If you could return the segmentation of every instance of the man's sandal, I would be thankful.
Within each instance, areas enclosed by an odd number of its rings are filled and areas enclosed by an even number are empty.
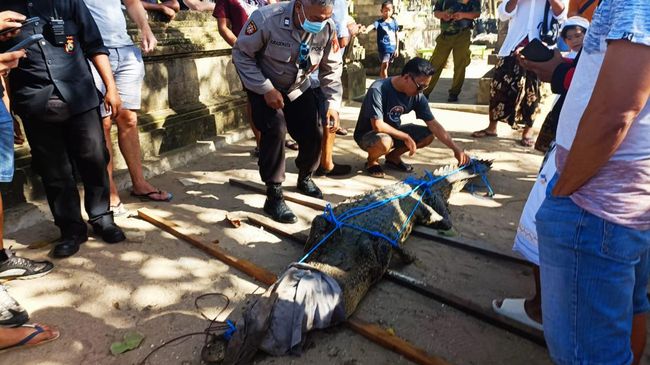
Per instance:
[[[162,196],[164,192],[162,190],[158,190],[142,194],[138,194],[132,191],[130,195],[138,198],[142,201],[150,201],[167,202],[172,201],[173,197],[172,193],[168,192],[167,193],[168,197],[165,199],[156,199],[151,196],[156,194]]]
[[[386,166],[399,171],[406,172],[411,172],[414,170],[413,166],[402,161],[401,161],[397,163],[386,159],[385,164]]]
[[[472,137],[475,138],[493,137],[497,137],[498,136],[497,133],[491,132],[486,129],[484,129],[482,130],[476,131],[471,134]]]
[[[379,165],[372,165],[374,166],[366,167],[366,169],[367,173],[371,176],[377,178],[384,178],[385,175],[383,170],[381,166]]]
[[[13,328],[15,329],[23,327],[33,328],[34,331],[15,344],[1,348],[0,349],[0,353],[11,350],[16,349],[20,347],[26,348],[44,344],[55,340],[59,338],[60,334],[58,330],[51,328],[50,329],[53,335],[52,337],[31,343],[29,343],[41,334],[46,333],[46,329],[38,324],[25,324],[21,326]]]

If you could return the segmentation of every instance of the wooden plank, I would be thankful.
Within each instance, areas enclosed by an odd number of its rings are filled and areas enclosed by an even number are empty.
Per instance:
[[[346,322],[347,326],[356,332],[376,343],[394,352],[396,352],[415,363],[420,364],[442,365],[449,364],[445,360],[428,354],[423,350],[415,347],[401,338],[391,334],[382,328],[378,326],[357,319],[351,318]]]
[[[396,271],[388,270],[385,275],[388,279],[397,284],[452,307],[485,322],[505,330],[542,346],[545,346],[545,341],[542,332],[530,328],[508,318],[499,315],[490,308],[484,308],[477,304],[454,294],[435,287]],[[308,236],[301,232],[295,233],[288,232],[279,224],[265,217],[263,219],[249,215],[248,219],[250,223],[260,226],[269,231],[294,241],[300,244],[304,244]]]
[[[261,268],[249,261],[238,258],[228,253],[219,247],[213,244],[204,243],[198,238],[192,235],[185,234],[179,231],[174,223],[157,216],[147,209],[138,209],[138,217],[175,236],[189,243],[234,268],[247,274],[262,283],[269,285],[273,284],[276,279],[276,275],[271,272]]]
[[[192,235],[184,234],[176,229],[176,224],[155,215],[146,209],[141,209],[137,211],[140,218],[185,241],[200,249],[230,266],[249,275],[264,284],[271,285],[277,280],[277,276],[269,271],[257,266],[250,262],[231,255],[219,248],[202,242],[196,237]],[[422,365],[446,365],[448,364],[444,359],[428,354],[423,350],[396,336],[392,335],[382,328],[355,318],[349,318],[346,323],[349,328],[381,346],[399,354],[416,363]]]
[[[436,234],[434,229],[422,226],[414,226],[413,233],[438,243],[465,250],[508,261],[527,266],[531,266],[533,264],[521,258],[498,251],[492,248],[491,244],[477,241],[469,241],[458,238],[444,237]],[[284,196],[286,200],[318,210],[323,210],[327,204],[326,201],[306,196],[298,193],[285,191]],[[254,182],[231,179],[229,181],[231,185],[240,187],[247,190],[265,194],[265,186]]]

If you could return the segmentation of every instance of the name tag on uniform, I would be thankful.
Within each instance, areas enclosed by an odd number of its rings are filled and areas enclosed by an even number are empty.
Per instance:
[[[283,23],[284,21],[284,26],[288,27],[290,24],[290,18],[286,17],[285,16]]]

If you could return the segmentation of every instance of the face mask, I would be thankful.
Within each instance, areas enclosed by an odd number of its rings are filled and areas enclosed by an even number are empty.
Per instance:
[[[302,28],[306,31],[310,33],[315,34],[319,33],[325,26],[325,22],[315,22],[308,20],[305,14],[304,10],[304,6],[301,2],[301,9],[304,20],[301,24]]]

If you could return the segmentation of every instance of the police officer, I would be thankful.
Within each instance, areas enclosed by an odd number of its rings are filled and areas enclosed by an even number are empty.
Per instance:
[[[430,61],[436,71],[428,87],[423,91],[427,99],[438,81],[449,56],[453,51],[454,73],[448,99],[449,102],[456,102],[461,91],[465,77],[465,70],[471,60],[470,44],[474,20],[480,16],[481,8],[480,0],[436,0],[434,8],[434,16],[441,20],[441,33],[436,39],[436,46]]]
[[[233,49],[233,61],[248,94],[252,109],[253,123],[261,131],[259,166],[261,178],[267,184],[267,198],[263,210],[281,223],[294,223],[298,219],[284,202],[281,185],[285,178],[285,158],[284,141],[287,130],[300,146],[296,163],[299,171],[297,189],[307,195],[320,198],[323,194],[310,177],[319,165],[322,134],[319,123],[317,99],[310,87],[309,75],[318,68],[319,72],[320,87],[326,99],[326,119],[333,131],[339,128],[338,109],[341,103],[342,91],[341,77],[342,59],[336,39],[335,25],[331,18],[334,0],[295,0],[268,5],[253,12],[241,32]]]
[[[75,164],[84,185],[84,205],[94,232],[109,244],[125,240],[124,232],[114,223],[112,213],[109,209],[109,190],[107,170],[108,157],[98,108],[100,101],[87,60],[92,60],[107,88],[103,107],[110,108],[115,115],[119,110],[121,102],[116,88],[108,58],[108,51],[104,46],[100,33],[91,15],[82,0],[3,0],[0,4],[0,10],[10,10],[23,14],[28,18],[39,17],[39,22],[21,28],[21,32],[16,38],[0,43],[0,50],[5,50],[33,34],[43,34],[44,39],[28,47],[27,57],[21,60],[19,66],[9,74],[11,103],[13,111],[22,119],[31,149],[33,167],[42,179],[49,205],[55,221],[61,232],[61,239],[52,252],[53,257],[67,257],[77,252],[81,243],[87,240],[87,227],[81,216],[80,201],[71,160]]]

